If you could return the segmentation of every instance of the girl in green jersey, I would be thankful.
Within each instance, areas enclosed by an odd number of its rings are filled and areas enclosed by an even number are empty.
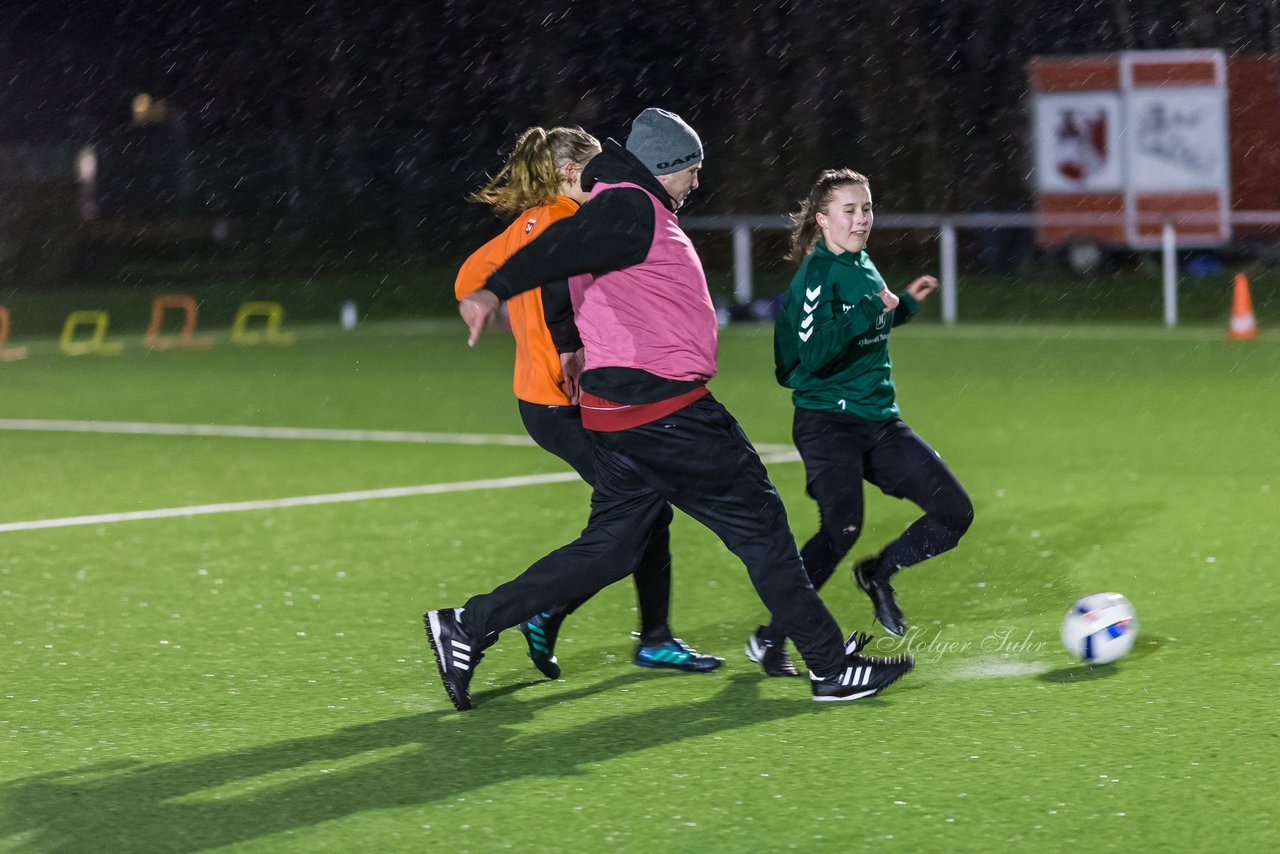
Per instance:
[[[863,480],[894,497],[912,500],[924,514],[879,553],[856,563],[853,573],[856,584],[870,596],[877,621],[894,636],[904,636],[908,624],[895,599],[890,577],[899,570],[954,548],[972,522],[973,508],[968,495],[938,454],[899,418],[888,350],[891,329],[909,320],[939,283],[931,276],[918,277],[897,296],[887,286],[864,249],[874,220],[869,182],[860,173],[846,169],[823,172],[810,190],[792,231],[790,258],[801,262],[777,317],[775,329],[775,368],[778,381],[793,390],[794,415],[793,438],[805,465],[807,493],[818,502],[821,526],[800,552],[814,588],[825,582],[862,533],[864,511]],[[748,642],[747,655],[775,677],[795,674],[776,625],[759,627]]]

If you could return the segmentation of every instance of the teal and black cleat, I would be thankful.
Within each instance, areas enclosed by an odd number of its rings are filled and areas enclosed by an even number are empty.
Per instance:
[[[537,669],[546,677],[553,680],[558,679],[561,671],[554,653],[554,648],[560,627],[564,619],[564,615],[550,612],[542,612],[518,625],[519,631],[524,635],[529,647],[529,656]]]
[[[718,669],[723,663],[723,658],[699,653],[678,638],[656,644],[638,643],[634,658],[635,664],[642,667],[674,669],[689,672],[709,672]]]

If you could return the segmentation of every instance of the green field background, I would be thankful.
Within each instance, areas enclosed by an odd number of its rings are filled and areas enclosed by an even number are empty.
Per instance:
[[[185,294],[197,300],[200,329],[230,327],[240,305],[248,301],[279,301],[288,322],[337,324],[343,302],[354,301],[362,319],[383,322],[454,314],[452,283],[462,259],[410,258],[311,266],[250,273],[229,263],[183,263],[181,271],[156,264],[133,271],[120,282],[42,289],[0,284],[0,304],[10,312],[12,344],[57,342],[71,311],[107,312],[110,334],[140,334],[147,329],[156,295]],[[1046,259],[1013,272],[999,274],[962,265],[956,285],[957,313],[962,323],[1101,323],[1110,325],[1159,326],[1164,318],[1162,271],[1159,259],[1146,255],[1126,267],[1077,276]],[[1280,269],[1262,262],[1240,262],[1204,275],[1178,277],[1176,307],[1179,325],[1226,327],[1231,312],[1234,275],[1245,273],[1256,313],[1264,321],[1280,314]],[[765,243],[757,247],[751,285],[755,298],[770,300],[787,289],[794,268],[779,260],[783,248]],[[720,259],[706,271],[712,296],[721,306],[735,302],[735,281],[725,235],[700,232],[694,235],[699,249]],[[878,259],[885,279],[896,290],[923,273],[939,273],[936,257],[903,257],[893,254]],[[922,305],[921,321],[939,322],[942,299],[934,298]],[[166,316],[166,329],[179,329],[182,313],[172,309]],[[77,338],[88,337],[91,326],[77,328]]]
[[[1228,343],[1221,328],[916,324],[894,332],[893,357],[904,418],[946,458],[975,499],[976,523],[957,550],[899,575],[899,597],[917,629],[906,644],[876,642],[878,652],[914,652],[918,668],[878,699],[847,704],[813,704],[803,680],[767,680],[741,653],[748,633],[766,617],[739,563],[705,530],[682,518],[673,529],[675,630],[696,647],[726,657],[725,668],[708,676],[646,671],[631,665],[634,594],[627,581],[605,590],[567,621],[558,650],[564,678],[548,683],[529,665],[519,633],[509,632],[489,652],[472,686],[477,709],[456,714],[442,691],[421,628],[421,613],[496,586],[582,529],[590,491],[574,482],[315,506],[0,532],[0,851],[616,850],[1275,850],[1277,842],[1280,515],[1280,338]],[[216,347],[206,352],[149,352],[126,333],[121,356],[69,358],[35,337],[27,360],[0,363],[0,418],[310,427],[521,435],[510,387],[511,339],[495,329],[469,350],[458,322],[371,322],[352,332],[302,326],[292,347]],[[537,448],[73,433],[0,429],[0,523],[559,472],[566,466]],[[771,329],[746,325],[725,330],[714,389],[757,443],[788,444],[791,404],[771,379]],[[1076,667],[1056,639],[1061,616],[1079,595],[1121,591],[1137,605],[1142,634],[1132,655],[1112,667]],[[857,556],[879,548],[913,517],[913,507],[873,494]],[[801,539],[817,526],[798,462],[769,464]],[[840,570],[822,593],[846,630],[871,628],[870,606]]]

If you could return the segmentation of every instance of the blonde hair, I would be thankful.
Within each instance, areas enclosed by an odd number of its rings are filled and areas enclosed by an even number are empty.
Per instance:
[[[560,170],[566,162],[584,164],[601,151],[600,142],[578,127],[556,127],[549,130],[541,127],[531,127],[521,134],[502,169],[482,187],[468,197],[469,201],[490,205],[496,215],[504,216],[553,201],[561,188],[563,177]]]
[[[850,185],[866,185],[869,191],[869,180],[865,176],[848,168],[822,171],[802,203],[800,211],[792,215],[793,224],[791,228],[787,260],[799,262],[812,251],[817,241],[820,230],[816,220],[816,214],[823,210],[838,187]]]

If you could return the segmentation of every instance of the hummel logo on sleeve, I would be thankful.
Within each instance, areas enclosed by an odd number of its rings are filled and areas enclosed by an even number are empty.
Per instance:
[[[813,333],[812,325],[813,323],[813,313],[817,307],[815,301],[821,293],[821,285],[819,287],[805,290],[806,301],[804,302],[803,307],[805,314],[801,322],[801,326],[804,331],[798,333],[802,342],[807,342]]]

